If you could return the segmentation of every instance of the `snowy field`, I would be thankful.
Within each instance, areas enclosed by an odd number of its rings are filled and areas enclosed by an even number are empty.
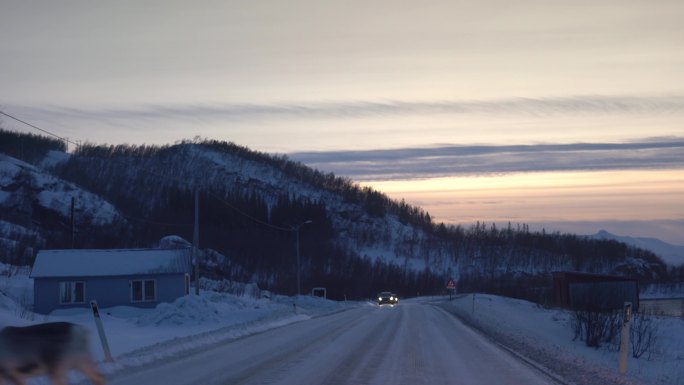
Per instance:
[[[32,282],[24,271],[15,273],[10,277],[0,275],[0,326],[25,325],[49,321],[67,321],[84,325],[91,330],[92,351],[98,360],[103,371],[110,375],[124,370],[206,349],[225,342],[295,322],[304,322],[312,318],[357,307],[374,305],[367,302],[338,302],[305,296],[297,298],[274,296],[270,299],[258,299],[248,296],[238,296],[204,290],[199,297],[192,295],[178,300],[171,304],[162,304],[154,309],[140,309],[129,307],[118,307],[100,310],[105,330],[114,359],[112,363],[105,362],[91,310],[85,309],[54,312],[47,316],[27,312],[22,305],[30,304],[32,296]],[[613,347],[587,348],[582,341],[573,341],[569,312],[545,309],[529,302],[487,295],[477,294],[473,303],[473,295],[463,295],[451,301],[441,297],[410,299],[403,302],[429,301],[457,315],[465,322],[474,326],[502,345],[518,352],[532,361],[549,369],[565,384],[599,384],[608,383],[633,384],[684,385],[684,320],[674,317],[656,318],[658,340],[653,349],[639,359],[630,358],[627,377],[622,377],[617,373],[618,354]],[[29,382],[35,385],[49,384],[45,378],[35,378]],[[72,384],[83,379],[77,374],[72,374]]]
[[[481,294],[476,294],[473,302],[473,295],[467,294],[454,299],[438,302],[444,308],[457,315],[465,322],[474,326],[501,344],[548,368],[563,378],[566,383],[587,384],[617,383],[634,384],[684,385],[684,320],[676,317],[653,317],[657,338],[654,347],[637,359],[629,357],[627,374],[624,378],[618,374],[618,354],[616,346],[603,346],[598,349],[587,347],[583,341],[573,341],[573,332],[571,326],[571,313],[563,310],[546,309],[526,301]]]

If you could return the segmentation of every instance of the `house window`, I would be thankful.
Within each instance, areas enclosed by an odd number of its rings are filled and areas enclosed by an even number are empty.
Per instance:
[[[81,281],[77,281],[73,282],[59,282],[60,292],[60,304],[81,304],[85,303],[85,282]]]
[[[131,283],[131,302],[141,302],[156,301],[156,280],[132,280]]]
[[[154,301],[156,298],[156,281],[152,280],[145,280],[144,283],[143,297],[145,301]]]

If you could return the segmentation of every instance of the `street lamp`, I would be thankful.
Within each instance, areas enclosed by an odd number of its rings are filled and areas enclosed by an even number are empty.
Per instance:
[[[292,230],[296,232],[296,247],[297,269],[297,295],[299,296],[301,293],[300,269],[300,251],[299,232],[300,228],[304,225],[312,223],[311,219],[303,222],[298,225],[292,227]]]

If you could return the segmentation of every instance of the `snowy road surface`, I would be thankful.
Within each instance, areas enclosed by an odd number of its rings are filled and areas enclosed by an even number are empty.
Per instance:
[[[294,324],[230,342],[224,345],[177,360],[114,376],[108,383],[112,385],[150,385],[269,384],[290,385],[313,384],[339,385],[387,384],[398,385],[435,384],[495,384],[499,385],[514,384],[539,385],[553,383],[549,378],[516,359],[464,325],[445,311],[428,304],[403,303],[397,306],[363,307]]]

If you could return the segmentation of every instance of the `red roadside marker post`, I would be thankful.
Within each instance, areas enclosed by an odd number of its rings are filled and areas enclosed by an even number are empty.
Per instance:
[[[448,292],[449,292],[450,300],[451,301],[456,288],[456,284],[454,280],[453,279],[449,279],[449,280],[446,287]]]

